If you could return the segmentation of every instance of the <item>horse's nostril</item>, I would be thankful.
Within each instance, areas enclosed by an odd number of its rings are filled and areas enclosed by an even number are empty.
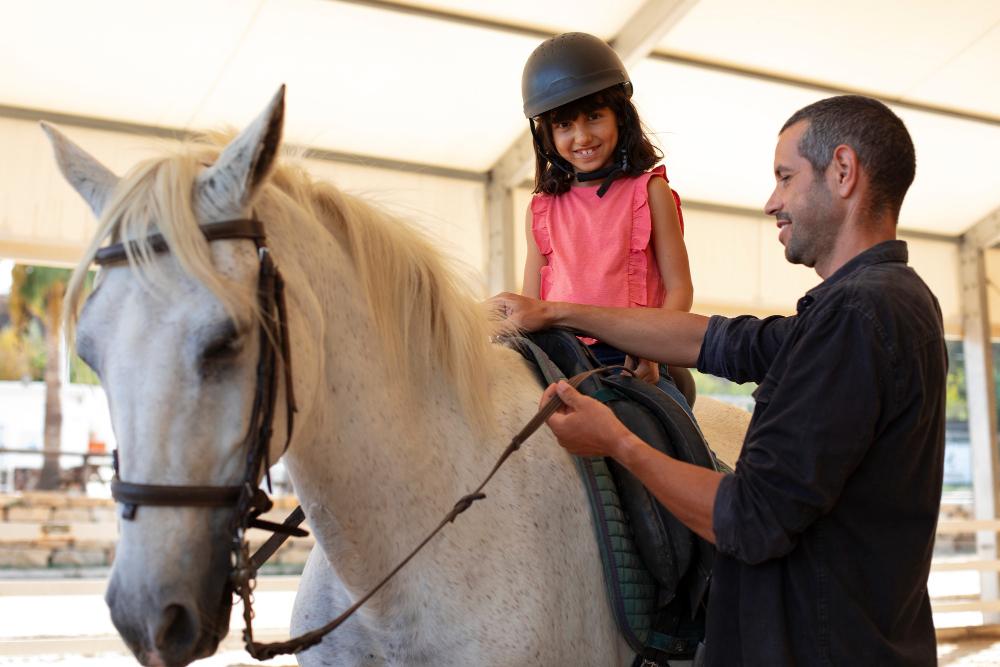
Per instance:
[[[178,647],[190,647],[196,642],[198,634],[197,620],[184,606],[177,604],[171,604],[165,608],[155,636],[155,647],[162,652],[171,652]]]

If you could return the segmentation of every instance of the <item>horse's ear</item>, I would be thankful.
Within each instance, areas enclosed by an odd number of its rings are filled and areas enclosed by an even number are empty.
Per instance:
[[[48,123],[40,122],[41,127],[48,137],[53,147],[57,163],[63,176],[77,191],[89,205],[99,219],[104,208],[119,180],[117,176],[93,157]]]
[[[225,147],[214,165],[203,171],[198,177],[195,192],[195,206],[200,218],[204,220],[221,217],[235,217],[243,214],[250,202],[257,187],[269,173],[280,144],[283,126],[285,86],[282,85],[261,114],[242,132]]]

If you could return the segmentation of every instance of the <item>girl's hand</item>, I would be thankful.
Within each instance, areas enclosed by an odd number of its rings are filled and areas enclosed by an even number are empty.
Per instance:
[[[660,374],[659,363],[645,359],[637,359],[627,354],[625,362],[626,368],[632,370],[638,378],[646,381],[651,384],[655,384],[659,381]]]

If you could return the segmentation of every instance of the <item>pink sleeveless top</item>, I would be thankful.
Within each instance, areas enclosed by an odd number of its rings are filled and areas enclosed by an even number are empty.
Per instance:
[[[531,203],[533,236],[539,250],[546,258],[548,264],[541,268],[540,299],[591,305],[621,307],[661,307],[666,295],[651,241],[652,226],[647,187],[650,177],[666,178],[665,167],[661,165],[639,176],[617,179],[602,198],[597,197],[597,187],[574,187],[559,195],[536,194]],[[673,194],[680,216],[680,198]]]

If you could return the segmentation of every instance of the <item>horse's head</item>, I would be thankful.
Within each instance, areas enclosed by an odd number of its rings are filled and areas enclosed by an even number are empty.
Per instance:
[[[245,441],[254,404],[261,336],[257,289],[260,260],[252,239],[206,240],[198,225],[249,217],[257,193],[268,174],[281,137],[283,90],[242,134],[213,154],[178,155],[143,163],[121,180],[52,128],[46,127],[63,174],[91,206],[102,225],[81,268],[85,269],[105,239],[137,241],[125,260],[105,266],[77,321],[77,348],[82,358],[97,372],[108,396],[117,441],[121,480],[129,483],[180,486],[240,486],[246,464]],[[121,535],[106,598],[116,627],[143,664],[183,665],[211,653],[228,631],[231,597],[228,585],[233,507],[164,507],[140,505],[132,519],[120,521]],[[280,382],[269,456],[272,462],[281,454],[285,433],[284,384]],[[145,240],[153,231],[163,235],[169,251],[156,253]],[[69,292],[79,291],[79,269]]]

